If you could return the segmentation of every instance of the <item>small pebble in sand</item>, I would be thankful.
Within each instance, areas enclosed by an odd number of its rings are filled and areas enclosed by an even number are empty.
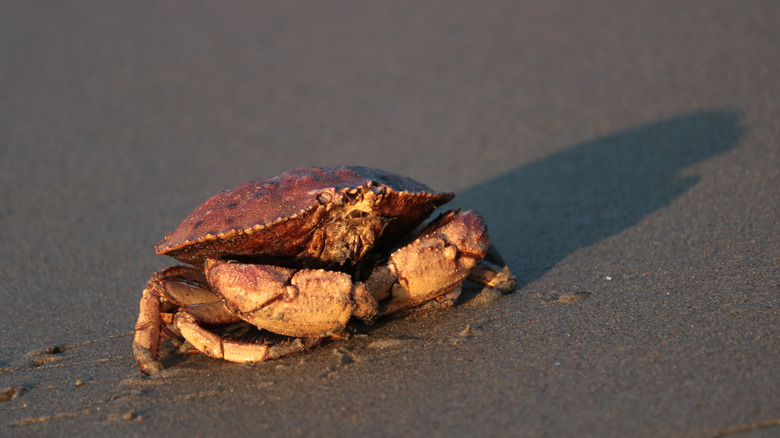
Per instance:
[[[25,389],[24,387],[9,387],[4,389],[0,390],[0,402],[4,402],[18,398]]]
[[[138,420],[142,419],[138,415],[131,411],[130,411],[122,415],[121,419],[127,421]]]
[[[458,337],[469,337],[475,334],[475,330],[469,325],[467,325],[464,329],[457,334]]]

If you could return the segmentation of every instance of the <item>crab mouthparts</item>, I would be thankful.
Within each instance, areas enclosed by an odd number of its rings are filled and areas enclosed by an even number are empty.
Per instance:
[[[332,211],[329,220],[315,232],[310,245],[310,251],[318,259],[327,262],[332,262],[340,265],[349,264],[362,260],[373,247],[389,221],[387,218],[375,214],[363,202],[336,208]]]

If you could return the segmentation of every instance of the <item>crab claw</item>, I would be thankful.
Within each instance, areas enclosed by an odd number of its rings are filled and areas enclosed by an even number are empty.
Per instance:
[[[487,229],[483,218],[473,210],[462,212],[454,210],[446,213],[430,224],[416,240],[392,253],[386,267],[377,268],[366,281],[367,286],[377,300],[389,299],[382,304],[381,315],[392,315],[440,298],[444,307],[457,299],[460,284],[465,280],[469,273],[483,258],[487,252],[489,244]]]
[[[268,265],[260,265],[208,260],[206,264],[206,275],[215,292],[223,298],[230,310],[244,320],[260,328],[279,334],[298,337],[317,338],[328,336],[342,332],[353,315],[370,322],[377,316],[377,303],[363,283],[354,283],[348,274],[320,269],[304,269],[298,270]]]

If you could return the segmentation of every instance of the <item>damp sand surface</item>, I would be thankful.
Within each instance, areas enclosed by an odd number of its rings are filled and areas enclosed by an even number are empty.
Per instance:
[[[42,6],[26,2],[5,3],[0,19],[0,337],[0,436],[209,436],[686,436],[776,436],[780,431],[780,220],[780,100],[778,2],[715,2],[659,2],[425,2],[255,3],[71,2]],[[492,239],[520,282],[513,295],[483,293],[472,284],[457,307],[423,316],[355,326],[350,337],[269,363],[228,364],[197,354],[164,354],[165,370],[152,379],[139,372],[130,348],[141,290],[151,274],[174,262],[154,254],[154,245],[206,198],[233,185],[300,166],[367,165],[407,175],[435,189],[457,192],[452,208],[476,209],[486,218]]]

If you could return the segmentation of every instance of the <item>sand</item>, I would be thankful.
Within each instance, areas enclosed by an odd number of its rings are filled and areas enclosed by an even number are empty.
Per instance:
[[[274,3],[72,2],[41,4],[5,1],[0,16],[0,234],[0,435],[263,436],[774,436],[780,433],[780,151],[780,35],[778,2],[692,2],[390,2]],[[265,364],[232,364],[197,355],[165,357],[166,370],[154,379],[141,374],[129,348],[141,290],[151,273],[175,262],[155,254],[153,246],[208,196],[246,180],[269,177],[295,166],[353,164],[383,168],[458,194],[452,206],[477,209],[486,217],[493,240],[520,281],[517,292],[507,296],[481,295],[472,286],[458,307],[428,315],[357,327],[351,338]]]

